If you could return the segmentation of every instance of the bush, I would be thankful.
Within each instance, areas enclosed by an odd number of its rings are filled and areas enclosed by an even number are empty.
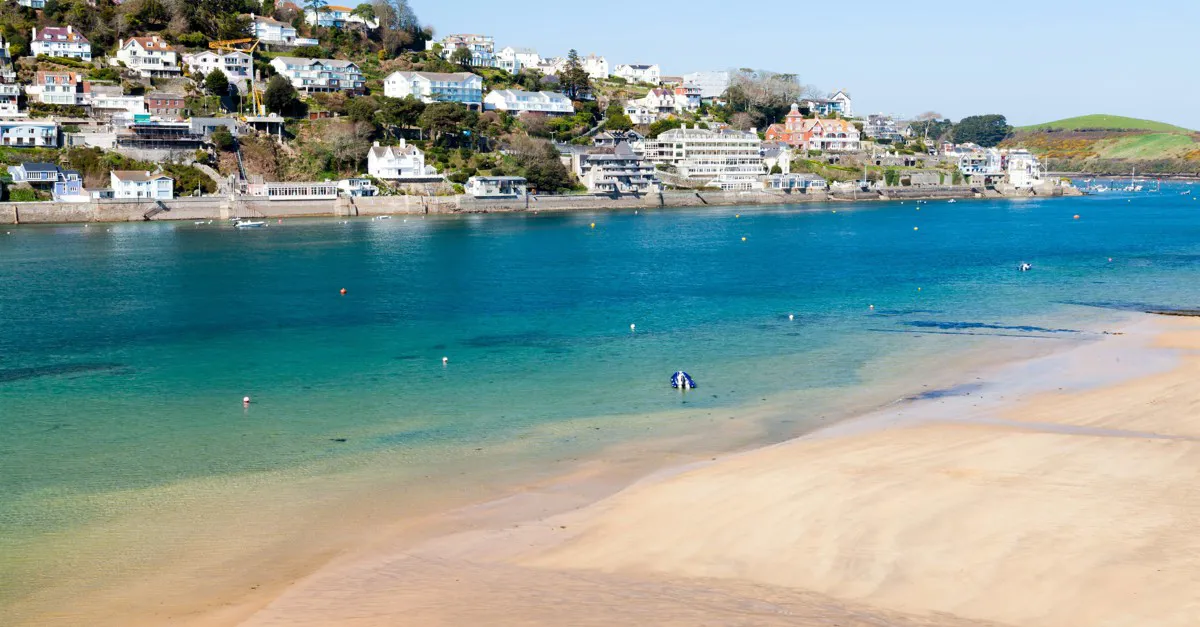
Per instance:
[[[465,188],[460,184],[456,183],[452,186],[455,194],[460,194],[460,195],[465,193]]]
[[[465,171],[459,170],[450,174],[447,178],[452,182],[458,184],[465,184],[469,178],[469,175]]]
[[[7,200],[11,202],[31,202],[38,201],[39,199],[36,191],[27,187],[8,187]]]
[[[235,139],[229,129],[223,126],[213,131],[211,135],[211,140],[214,146],[223,151],[228,151],[234,147]]]

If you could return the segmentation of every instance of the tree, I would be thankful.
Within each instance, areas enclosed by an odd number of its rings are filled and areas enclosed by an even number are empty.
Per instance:
[[[298,99],[297,92],[288,79],[276,74],[269,79],[264,95],[264,99],[267,109],[272,112],[285,113],[294,107]]]
[[[790,111],[791,105],[815,93],[815,89],[801,83],[797,75],[745,68],[733,72],[725,97],[731,114],[748,113],[752,126],[762,127],[780,120]]]
[[[422,49],[423,45],[431,36],[427,31],[423,30],[415,13],[409,5],[407,0],[373,0],[371,7],[375,18],[379,23],[379,37],[385,48],[391,54],[396,54],[405,49]]]
[[[591,92],[590,77],[584,69],[580,60],[578,53],[575,49],[570,49],[565,66],[559,75],[559,80],[563,93],[572,100],[580,100]]]
[[[984,147],[994,147],[1011,134],[1012,129],[1007,123],[1005,116],[997,114],[990,114],[986,115],[972,116],[964,118],[954,125],[952,135],[956,143],[974,143]]]
[[[214,95],[221,96],[229,95],[229,82],[222,70],[214,67],[213,71],[204,78],[204,86],[207,91]]]
[[[770,170],[770,174],[774,175],[777,174],[783,174],[782,168],[777,164],[776,164],[772,166]]]
[[[519,137],[513,140],[510,152],[518,164],[521,175],[527,179],[529,186],[541,192],[556,192],[571,188],[572,184],[570,174],[559,158],[559,153],[549,141],[527,137]]]
[[[212,144],[222,151],[228,151],[234,146],[235,140],[228,128],[221,126],[212,132],[211,137]]]
[[[451,52],[450,61],[457,64],[465,67],[471,65],[472,57],[470,50],[465,47],[460,47]]]
[[[656,138],[665,131],[680,128],[683,123],[675,117],[654,121],[649,127],[647,134],[647,138]]]
[[[350,120],[357,122],[368,122],[374,124],[376,117],[376,113],[379,109],[379,104],[375,98],[371,96],[361,96],[350,98],[345,105],[345,111]]]
[[[604,128],[608,130],[630,130],[633,126],[631,118],[622,112],[615,115],[611,115],[607,117],[604,124]]]
[[[470,111],[463,104],[448,102],[437,102],[427,105],[418,120],[420,127],[430,134],[431,139],[436,143],[448,135],[460,135],[465,127],[473,126],[477,115]]]
[[[374,5],[365,3],[357,5],[352,11],[351,15],[360,17],[368,21],[376,21],[376,15]]]
[[[326,0],[304,0],[304,6],[306,13],[310,12],[316,14],[326,7],[328,4]]]

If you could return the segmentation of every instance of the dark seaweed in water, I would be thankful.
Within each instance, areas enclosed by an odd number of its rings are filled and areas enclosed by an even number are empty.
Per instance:
[[[89,373],[94,372],[109,372],[119,370],[126,367],[122,364],[114,363],[75,363],[73,364],[60,364],[19,368],[15,368],[0,370],[0,383],[12,382],[43,377]]]
[[[962,384],[944,388],[929,390],[907,398],[906,400],[918,401],[919,400],[929,400],[952,397],[963,396],[967,396],[974,392],[981,390],[984,385],[976,383]]]
[[[923,328],[933,328],[947,330],[972,330],[981,329],[1049,333],[1078,333],[1078,330],[1068,329],[1054,329],[1034,326],[1020,325],[1004,325],[970,322],[913,321],[912,321],[903,323],[909,326]]]

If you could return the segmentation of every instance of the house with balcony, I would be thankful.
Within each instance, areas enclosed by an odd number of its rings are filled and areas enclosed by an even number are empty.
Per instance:
[[[672,88],[659,88],[651,89],[643,98],[633,101],[633,104],[643,107],[656,114],[657,119],[699,109],[700,103],[700,91],[698,87],[687,85],[682,85]]]
[[[120,199],[161,200],[170,200],[174,198],[174,179],[164,174],[145,171],[111,171],[110,176],[113,198]]]
[[[526,47],[516,47],[508,46],[496,53],[496,63],[498,67],[514,74],[518,73],[523,69],[536,69],[541,59],[535,49]]]
[[[827,98],[813,98],[804,100],[800,103],[803,109],[821,116],[828,117],[840,116],[848,118],[853,116],[852,100],[847,92],[840,90]]]
[[[361,92],[365,85],[365,80],[357,64],[351,61],[330,59],[316,59],[292,57],[277,57],[270,62],[276,72],[288,79],[297,90],[304,93],[334,92],[338,91]]]
[[[59,147],[59,125],[56,121],[24,119],[0,119],[0,145],[16,147],[42,147],[55,148]]]
[[[575,155],[573,159],[576,174],[588,189],[589,193],[609,195],[658,193],[662,188],[662,184],[653,165],[634,152],[629,144],[622,142],[611,149],[598,152]]]
[[[645,140],[645,136],[635,130],[613,130],[603,131],[595,135],[592,140],[594,146],[612,148],[621,143],[626,143],[636,152],[641,152],[640,148]]]
[[[531,92],[518,90],[507,89],[490,91],[484,99],[484,110],[495,110],[507,112],[514,115],[522,113],[533,113],[549,115],[565,115],[574,114],[574,108],[569,98],[558,92]]]
[[[652,163],[665,165],[672,169],[678,178],[703,186],[718,187],[724,190],[750,190],[760,187],[765,172],[761,151],[761,143],[755,130],[743,131],[728,129],[711,130],[696,128],[685,127],[668,130],[655,139],[648,139],[645,143],[645,158]]]
[[[175,50],[163,39],[156,35],[147,37],[135,37],[125,40],[120,40],[115,58],[110,60],[111,65],[122,65],[126,68],[135,72],[142,78],[168,78],[181,76],[182,70],[178,63],[178,56]]]
[[[290,24],[267,17],[250,14],[249,34],[264,44],[285,47],[291,47],[314,46],[320,44],[317,39],[301,37],[298,36],[296,28]]]
[[[710,100],[722,98],[730,84],[731,77],[729,71],[701,71],[682,75],[684,84],[689,84],[699,88],[701,100]]]
[[[376,141],[368,153],[368,174],[378,179],[401,182],[408,181],[426,181],[439,178],[435,168],[425,165],[425,154],[416,147],[408,144],[402,138],[398,146],[381,146]]]
[[[91,116],[99,118],[109,118],[116,115],[123,114],[129,116],[147,113],[144,95],[125,95],[122,88],[117,85],[93,85],[91,89],[90,106]]]
[[[527,193],[527,181],[524,177],[512,176],[473,176],[468,179],[464,188],[465,193],[475,198],[492,199],[513,199],[525,197]]]
[[[427,103],[438,102],[455,102],[463,104],[474,110],[482,109],[483,102],[483,80],[480,76],[466,72],[452,73],[408,72],[396,71],[384,79],[384,93],[386,97],[401,98],[411,96]]]
[[[164,118],[182,119],[186,110],[185,99],[183,94],[156,91],[145,95],[144,102],[148,113]]]
[[[659,113],[643,105],[637,103],[637,101],[631,101],[624,106],[624,112],[630,119],[633,124],[640,126],[648,125],[659,119]]]
[[[33,55],[37,56],[42,55],[86,61],[92,61],[91,45],[85,36],[69,25],[65,27],[47,27],[40,29],[33,27],[30,42],[30,49]]]
[[[1014,149],[1006,152],[1003,156],[1008,183],[1018,189],[1029,189],[1041,183],[1043,171],[1042,166],[1038,158],[1027,150],[1021,149]]]
[[[804,193],[824,192],[828,189],[827,181],[818,175],[807,173],[769,174],[764,180],[763,189],[780,191],[791,193],[795,192]]]
[[[657,85],[662,75],[658,64],[617,64],[612,72],[612,75],[624,79],[629,82],[638,82],[649,83]]]
[[[887,143],[904,141],[904,136],[897,127],[895,120],[890,116],[882,114],[870,114],[863,126],[863,135],[870,139]]]
[[[378,189],[369,178],[350,178],[338,180],[336,186],[340,195],[352,197],[371,197],[377,195]]]
[[[10,54],[9,43],[0,34],[0,117],[10,117],[20,115],[19,102],[22,87],[17,82],[17,76]]]
[[[610,75],[610,70],[609,63],[605,57],[591,53],[581,61],[582,67],[591,79],[596,80],[607,79]]]
[[[14,183],[25,183],[37,189],[51,192],[54,202],[86,202],[90,201],[90,195],[84,188],[81,174],[75,170],[65,170],[54,164],[35,162],[27,162],[14,166],[8,166],[8,172]]]
[[[244,83],[253,76],[253,67],[250,55],[239,51],[220,52],[208,50],[199,53],[183,54],[182,59],[183,63],[191,73],[201,72],[206,76],[219,69],[226,77],[230,83]]]
[[[439,42],[427,41],[427,49],[432,50],[434,46],[440,44],[442,48],[441,56],[449,61],[458,49],[465,49],[469,51],[470,57],[469,65],[476,67],[497,67],[497,62],[493,37],[476,34],[452,34],[446,36]]]
[[[369,20],[353,13],[353,8],[345,6],[333,5],[326,5],[315,10],[311,9],[305,9],[305,19],[306,23],[317,27],[339,29],[350,27],[358,27],[370,30],[378,28],[379,24],[377,20]]]
[[[802,150],[819,150],[833,152],[853,152],[861,149],[861,135],[857,128],[847,120],[837,119],[805,118],[801,112],[799,104],[794,103],[782,124],[777,123],[769,126],[765,133],[766,140],[784,143]]]
[[[82,106],[90,103],[90,83],[84,80],[83,74],[75,72],[59,72],[37,71],[32,84],[26,86],[25,90],[31,101],[51,105],[74,106]]]

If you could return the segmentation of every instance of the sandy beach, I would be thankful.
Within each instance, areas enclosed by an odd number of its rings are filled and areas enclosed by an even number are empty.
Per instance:
[[[441,522],[455,532],[414,544],[399,542],[338,560],[295,584],[240,623],[247,625],[668,624],[753,625],[1193,625],[1200,614],[1200,496],[1194,488],[1200,470],[1200,322],[1193,319],[1150,319],[1131,324],[1126,332],[1063,353],[1004,368],[980,382],[905,400],[881,411],[785,443],[654,474],[584,507],[572,502],[561,484],[486,507],[455,511]]]

